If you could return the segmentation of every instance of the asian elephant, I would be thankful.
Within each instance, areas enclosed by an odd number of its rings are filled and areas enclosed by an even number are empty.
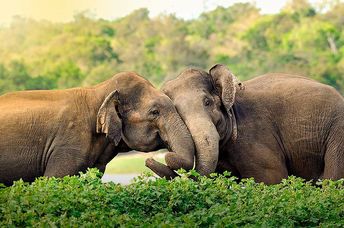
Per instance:
[[[152,86],[149,82],[133,72],[123,72],[117,74],[108,80],[92,87],[50,91],[24,91],[10,93],[0,96],[0,182],[9,185],[14,181],[21,178],[25,181],[32,181],[38,176],[58,177],[77,174],[89,167],[98,167],[103,173],[107,163],[118,153],[132,150],[151,151],[166,147],[175,152],[169,152],[166,156],[166,162],[169,167],[159,164],[168,170],[182,168],[191,169],[194,164],[194,143],[187,128],[177,112],[170,98]]]
[[[213,172],[221,172],[228,170],[240,178],[252,177],[258,182],[263,182],[269,184],[277,183],[290,174],[310,180],[321,178],[339,179],[344,177],[344,98],[333,88],[307,78],[294,75],[277,73],[266,74],[247,81],[241,84],[225,65],[216,65],[208,72],[196,69],[188,69],[182,72],[177,78],[166,83],[162,86],[162,91],[171,98],[178,112],[186,124],[194,140],[196,151],[196,170],[203,175],[208,175]]]

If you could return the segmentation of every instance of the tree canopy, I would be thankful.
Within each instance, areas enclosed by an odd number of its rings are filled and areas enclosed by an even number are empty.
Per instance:
[[[121,71],[136,71],[157,86],[169,79],[176,77],[182,69],[191,66],[207,69],[216,63],[227,64],[234,74],[243,80],[269,72],[280,72],[300,74],[333,86],[343,94],[344,88],[344,4],[339,1],[328,1],[325,11],[304,1],[290,1],[278,14],[264,15],[251,3],[238,3],[227,8],[219,7],[214,10],[204,13],[197,18],[190,20],[179,19],[173,15],[161,15],[150,19],[148,9],[139,9],[124,17],[111,21],[93,18],[85,13],[76,14],[74,21],[67,23],[53,23],[45,21],[37,21],[21,17],[14,18],[10,26],[0,28],[0,94],[14,90],[67,88],[82,85],[92,85],[104,80]]]

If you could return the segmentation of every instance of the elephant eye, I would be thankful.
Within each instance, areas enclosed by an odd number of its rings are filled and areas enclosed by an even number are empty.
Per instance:
[[[159,110],[155,109],[151,111],[150,110],[150,114],[155,117],[159,116],[160,113]]]
[[[210,99],[206,97],[204,100],[204,105],[207,106],[211,105],[211,100]]]

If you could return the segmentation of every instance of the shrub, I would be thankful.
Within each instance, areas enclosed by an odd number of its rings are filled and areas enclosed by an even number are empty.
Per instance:
[[[134,226],[147,227],[202,227],[215,226],[219,227],[248,226],[288,227],[299,226],[344,226],[344,180],[336,181],[325,180],[314,185],[299,178],[290,177],[279,184],[270,186],[255,183],[252,178],[237,182],[236,177],[230,177],[228,173],[221,175],[215,175],[211,178],[199,177],[197,181],[189,180],[188,176],[195,173],[182,173],[182,176],[171,181],[155,178],[146,174],[135,179],[133,183],[127,186],[111,183],[102,183],[100,178],[102,174],[97,169],[90,169],[85,175],[60,178],[49,178],[41,177],[31,184],[20,181],[16,181],[12,187],[0,186],[0,226],[12,227],[25,226],[50,226],[117,227],[121,226],[130,227]]]

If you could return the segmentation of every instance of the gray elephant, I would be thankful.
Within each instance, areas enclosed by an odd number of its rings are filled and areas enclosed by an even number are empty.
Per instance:
[[[289,175],[299,176],[308,180],[322,178],[338,179],[344,177],[344,99],[334,88],[306,78],[294,75],[274,73],[261,76],[245,82],[243,87],[229,70],[223,65],[215,65],[208,73],[198,69],[188,69],[183,72],[175,79],[166,83],[162,89],[172,100],[191,133],[196,146],[196,170],[203,175],[208,175],[213,172],[221,172],[228,170],[240,178],[254,177],[257,182],[263,182],[268,184],[277,183]]]
[[[187,128],[177,112],[171,100],[164,94],[156,89],[146,80],[132,72],[121,72],[110,79],[93,87],[51,91],[26,91],[10,93],[0,96],[0,182],[10,185],[13,181],[21,178],[26,181],[32,181],[38,176],[58,177],[77,174],[89,167],[96,167],[104,172],[106,164],[118,153],[132,150],[151,151],[166,147],[175,152],[167,152],[166,163],[172,169],[184,168],[191,169],[194,163],[194,144]],[[164,165],[158,164],[162,167],[168,169]]]

